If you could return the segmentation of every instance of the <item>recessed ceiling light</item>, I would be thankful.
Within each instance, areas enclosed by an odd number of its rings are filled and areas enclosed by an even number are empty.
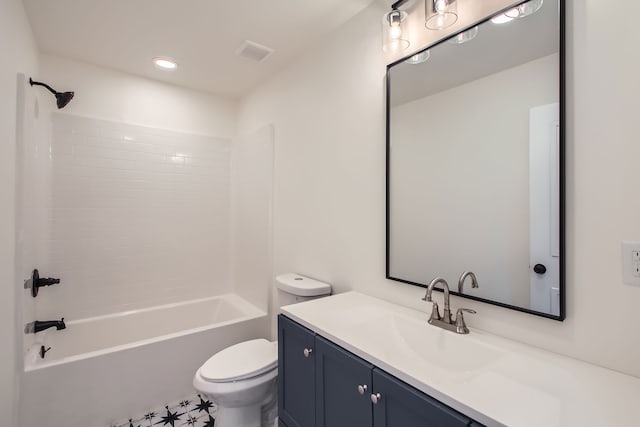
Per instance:
[[[165,70],[174,70],[177,68],[177,64],[173,59],[166,57],[155,57],[154,59],[153,57],[153,62],[156,67]]]

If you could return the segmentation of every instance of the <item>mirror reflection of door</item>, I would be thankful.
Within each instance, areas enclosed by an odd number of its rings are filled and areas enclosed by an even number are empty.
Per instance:
[[[529,144],[530,214],[530,290],[531,306],[533,310],[559,315],[559,258],[560,254],[559,243],[559,103],[531,108],[529,124]]]

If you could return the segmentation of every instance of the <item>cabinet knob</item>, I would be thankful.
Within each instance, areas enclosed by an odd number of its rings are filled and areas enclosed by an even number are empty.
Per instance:
[[[358,385],[357,388],[359,394],[362,395],[366,392],[368,388],[366,384],[362,385]]]
[[[309,348],[305,348],[303,351],[304,357],[307,358],[312,354],[313,349]]]
[[[381,394],[379,393],[375,393],[377,394],[371,394],[371,400],[373,404],[377,404],[381,399]]]

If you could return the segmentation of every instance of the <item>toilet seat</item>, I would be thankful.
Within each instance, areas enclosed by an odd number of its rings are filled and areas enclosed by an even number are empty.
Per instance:
[[[277,368],[277,342],[270,342],[264,339],[256,339],[248,341],[242,342],[227,348],[215,354],[204,363],[198,372],[202,380],[213,383],[222,383],[238,381],[250,379],[261,375]]]

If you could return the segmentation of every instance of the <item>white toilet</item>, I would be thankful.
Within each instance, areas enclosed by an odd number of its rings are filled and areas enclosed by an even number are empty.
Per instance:
[[[198,391],[213,401],[217,406],[216,427],[261,427],[262,406],[274,398],[277,392],[277,342],[270,342],[264,339],[256,339],[243,342],[229,347],[217,353],[210,358],[199,368],[194,377],[193,384]],[[292,273],[276,276],[276,283],[278,290],[278,305],[282,306],[330,295],[331,291],[330,285]]]

